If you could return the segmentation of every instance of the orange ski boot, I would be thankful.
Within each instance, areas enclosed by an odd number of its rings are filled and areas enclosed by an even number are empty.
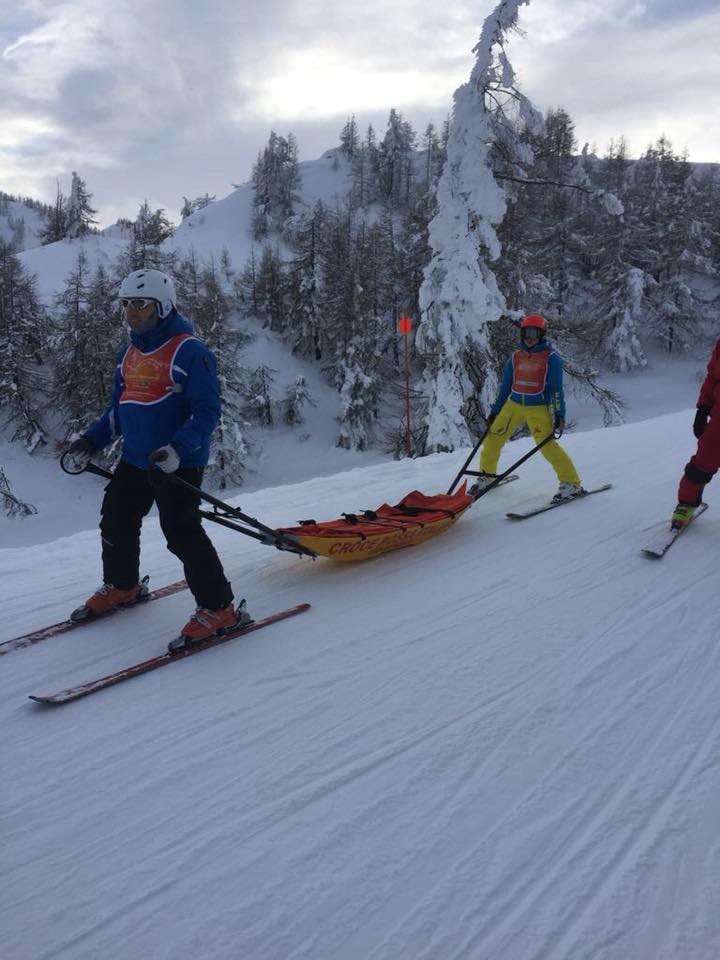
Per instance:
[[[204,608],[198,608],[181,631],[181,637],[191,644],[197,644],[228,631],[238,625],[238,618],[232,603],[218,610],[211,610]]]
[[[130,605],[144,598],[148,593],[145,581],[127,589],[121,589],[105,582],[83,605],[72,612],[70,619],[77,622],[83,620],[104,615],[121,606]]]

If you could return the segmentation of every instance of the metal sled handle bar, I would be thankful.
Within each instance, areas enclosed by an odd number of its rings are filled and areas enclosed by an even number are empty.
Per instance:
[[[474,499],[477,501],[479,499],[496,486],[522,464],[535,454],[550,441],[555,438],[555,432],[553,431],[522,457],[513,464],[504,472],[496,477],[495,480],[477,494]]]
[[[166,478],[172,482],[196,494],[204,501],[214,506],[216,510],[220,510],[224,513],[219,515],[206,511],[201,512],[208,519],[254,537],[267,545],[272,545],[279,549],[308,556],[315,557],[314,552],[298,543],[295,539],[265,525],[259,521],[179,477],[173,474],[166,474]],[[227,517],[231,517],[241,521],[261,532],[255,534],[227,522]]]
[[[314,557],[315,553],[297,543],[294,539],[282,534],[239,510],[207,493],[201,489],[172,474],[163,474],[157,471],[166,479],[191,491],[205,501],[210,503],[217,509],[221,509],[228,515],[244,522],[261,532],[257,535],[234,525],[233,529],[251,536],[267,544],[296,553]],[[68,458],[67,451],[61,458],[60,462],[62,470],[71,475],[77,475],[86,472],[96,475],[108,480],[112,479],[112,473],[90,462],[79,469],[73,469],[73,458]],[[203,511],[204,517],[222,524],[221,517],[208,511]],[[231,526],[225,522],[224,526]]]
[[[460,470],[454,479],[449,488],[446,495],[451,495],[460,479],[466,472],[468,466],[484,441],[490,429],[490,425],[488,425],[480,438],[471,452]]]
[[[69,452],[67,451],[60,457],[60,465],[62,470],[69,475],[77,475],[86,472],[108,479],[112,479],[112,474],[108,471],[90,462],[82,466],[78,469],[73,457],[69,457]]]

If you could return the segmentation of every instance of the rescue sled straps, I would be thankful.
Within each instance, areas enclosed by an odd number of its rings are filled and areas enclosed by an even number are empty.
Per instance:
[[[527,453],[513,464],[505,471],[497,476],[494,481],[482,489],[474,498],[475,502],[491,490],[514,471],[522,464],[535,454],[554,438],[554,432],[552,432]]]
[[[476,476],[476,471],[468,471],[467,468],[477,453],[488,433],[490,428],[488,425],[480,438],[471,452],[460,470],[454,479],[450,487],[447,491],[447,495],[451,495],[464,474],[471,473]]]
[[[379,525],[383,525],[399,529],[405,528],[409,526],[415,526],[424,527],[425,523],[420,520],[409,517],[398,518],[378,517],[374,511],[363,511],[363,516],[368,522]]]

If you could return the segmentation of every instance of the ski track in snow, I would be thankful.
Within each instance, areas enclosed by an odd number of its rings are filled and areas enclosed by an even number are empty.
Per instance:
[[[307,599],[314,605],[309,613],[63,708],[42,710],[24,700],[124,666],[160,650],[193,606],[187,591],[2,658],[3,780],[2,796],[3,880],[0,896],[0,955],[11,960],[89,960],[96,957],[231,960],[704,960],[720,955],[720,618],[715,599],[719,522],[712,507],[659,564],[639,556],[644,530],[669,511],[687,449],[687,413],[564,440],[588,482],[612,481],[616,489],[521,523],[505,521],[504,512],[552,487],[552,472],[539,457],[529,462],[519,481],[486,497],[438,540],[354,566],[300,561],[221,530],[211,530],[237,591],[258,615]],[[64,617],[97,578],[96,531],[41,546],[0,551],[5,619],[0,640]],[[311,514],[325,517],[397,499],[413,487],[430,492],[445,488],[461,454],[363,469],[242,497],[242,508],[272,524]],[[144,531],[143,564],[156,587],[179,577],[152,520]]]

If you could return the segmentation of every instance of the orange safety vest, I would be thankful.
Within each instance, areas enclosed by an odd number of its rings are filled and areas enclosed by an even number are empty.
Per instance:
[[[544,350],[533,353],[529,353],[517,349],[512,356],[513,378],[511,390],[515,393],[527,396],[538,396],[543,394],[546,386],[549,360],[552,350]]]
[[[158,404],[174,393],[180,392],[181,386],[172,378],[175,357],[181,345],[188,339],[193,338],[191,333],[182,333],[171,338],[164,344],[155,350],[145,354],[133,344],[129,346],[121,362],[121,374],[123,387],[118,403],[133,403],[145,405]]]

